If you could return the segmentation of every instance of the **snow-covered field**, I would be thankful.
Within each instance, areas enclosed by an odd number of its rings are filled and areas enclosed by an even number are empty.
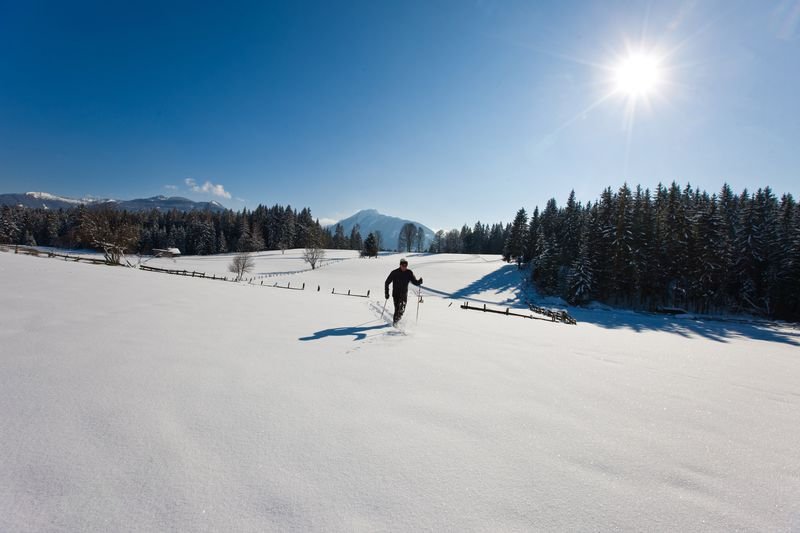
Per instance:
[[[800,523],[800,331],[761,324],[703,321],[598,310],[569,310],[580,322],[575,326],[461,310],[463,300],[522,308],[519,272],[492,256],[409,255],[410,267],[426,281],[418,322],[416,297],[411,295],[403,331],[394,330],[381,317],[383,281],[401,256],[359,259],[351,252],[329,252],[330,264],[310,272],[297,251],[259,253],[253,284],[220,282],[0,252],[0,531],[666,531],[799,531]],[[151,260],[148,265],[226,274],[229,256]],[[265,284],[307,284],[304,292],[261,286]],[[332,295],[336,292],[371,293],[371,298]]]

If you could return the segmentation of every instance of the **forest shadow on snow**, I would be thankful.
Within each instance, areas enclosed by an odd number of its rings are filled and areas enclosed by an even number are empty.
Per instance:
[[[794,346],[800,346],[800,329],[790,324],[778,324],[763,320],[731,317],[725,318],[698,315],[672,316],[626,310],[604,309],[589,309],[569,307],[569,312],[580,323],[588,323],[607,329],[629,329],[637,332],[648,331],[661,331],[688,337],[697,336],[719,342],[727,342],[734,338],[743,338],[788,344]]]
[[[524,295],[524,290],[521,284],[520,270],[515,264],[505,265],[462,288],[454,292],[448,292],[435,289],[428,286],[423,287],[424,293],[430,293],[447,299],[462,300],[473,302],[498,305],[521,307],[526,307]],[[511,292],[514,296],[495,300],[476,298],[475,295],[491,292],[501,294]]]
[[[638,332],[651,331],[660,331],[688,337],[696,336],[719,342],[727,342],[737,337],[800,346],[800,328],[790,323],[776,323],[763,319],[751,319],[733,316],[724,318],[694,314],[682,316],[663,315],[639,311],[609,308],[596,309],[568,306],[562,302],[556,305],[547,302],[548,298],[540,298],[524,280],[527,270],[521,270],[514,264],[508,264],[454,292],[446,292],[425,286],[424,291],[444,298],[517,308],[528,309],[528,303],[551,309],[565,309],[580,323],[588,323],[607,329],[626,329]],[[495,300],[485,299],[490,292],[505,296]],[[483,298],[475,298],[480,293]]]

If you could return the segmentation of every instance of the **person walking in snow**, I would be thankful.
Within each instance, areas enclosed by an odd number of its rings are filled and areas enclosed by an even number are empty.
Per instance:
[[[407,302],[408,286],[409,282],[417,286],[422,285],[423,281],[421,277],[418,279],[414,276],[413,272],[409,269],[407,260],[404,258],[400,260],[400,267],[390,272],[385,282],[385,297],[388,301],[389,295],[389,284],[392,284],[392,293],[394,308],[393,325],[396,325],[403,315]]]

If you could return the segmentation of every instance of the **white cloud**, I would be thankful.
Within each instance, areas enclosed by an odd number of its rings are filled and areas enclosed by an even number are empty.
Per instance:
[[[174,185],[165,185],[164,188],[169,190],[173,190],[174,191],[178,189],[178,187]]]
[[[338,222],[339,219],[325,218],[320,218],[319,221],[320,225],[324,227],[327,226],[332,225]]]
[[[209,193],[213,195],[228,199],[231,199],[232,195],[224,189],[224,186],[220,184],[214,184],[209,181],[205,181],[201,187],[193,178],[186,178],[185,181],[186,185],[194,192],[205,193]]]

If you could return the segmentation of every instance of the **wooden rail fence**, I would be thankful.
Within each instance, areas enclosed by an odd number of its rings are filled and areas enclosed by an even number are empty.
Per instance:
[[[337,293],[334,288],[331,293],[331,294],[357,297],[368,298],[370,295],[370,291],[369,289],[365,295],[361,294],[353,294],[349,288],[347,292],[348,293]]]
[[[139,269],[147,271],[166,273],[176,275],[180,275],[190,277],[196,277],[200,278],[224,281],[230,281],[226,277],[213,274],[209,276],[202,272],[183,270],[176,270],[166,269],[144,265],[139,265]]]
[[[549,320],[545,318],[535,316],[532,314],[524,314],[513,312],[508,308],[501,310],[488,308],[486,304],[482,306],[470,306],[469,302],[466,302],[461,305],[461,309],[478,311],[505,315],[538,320]],[[547,316],[551,322],[560,322],[574,325],[578,322],[564,311],[555,312],[534,306],[530,306],[533,312]]]

